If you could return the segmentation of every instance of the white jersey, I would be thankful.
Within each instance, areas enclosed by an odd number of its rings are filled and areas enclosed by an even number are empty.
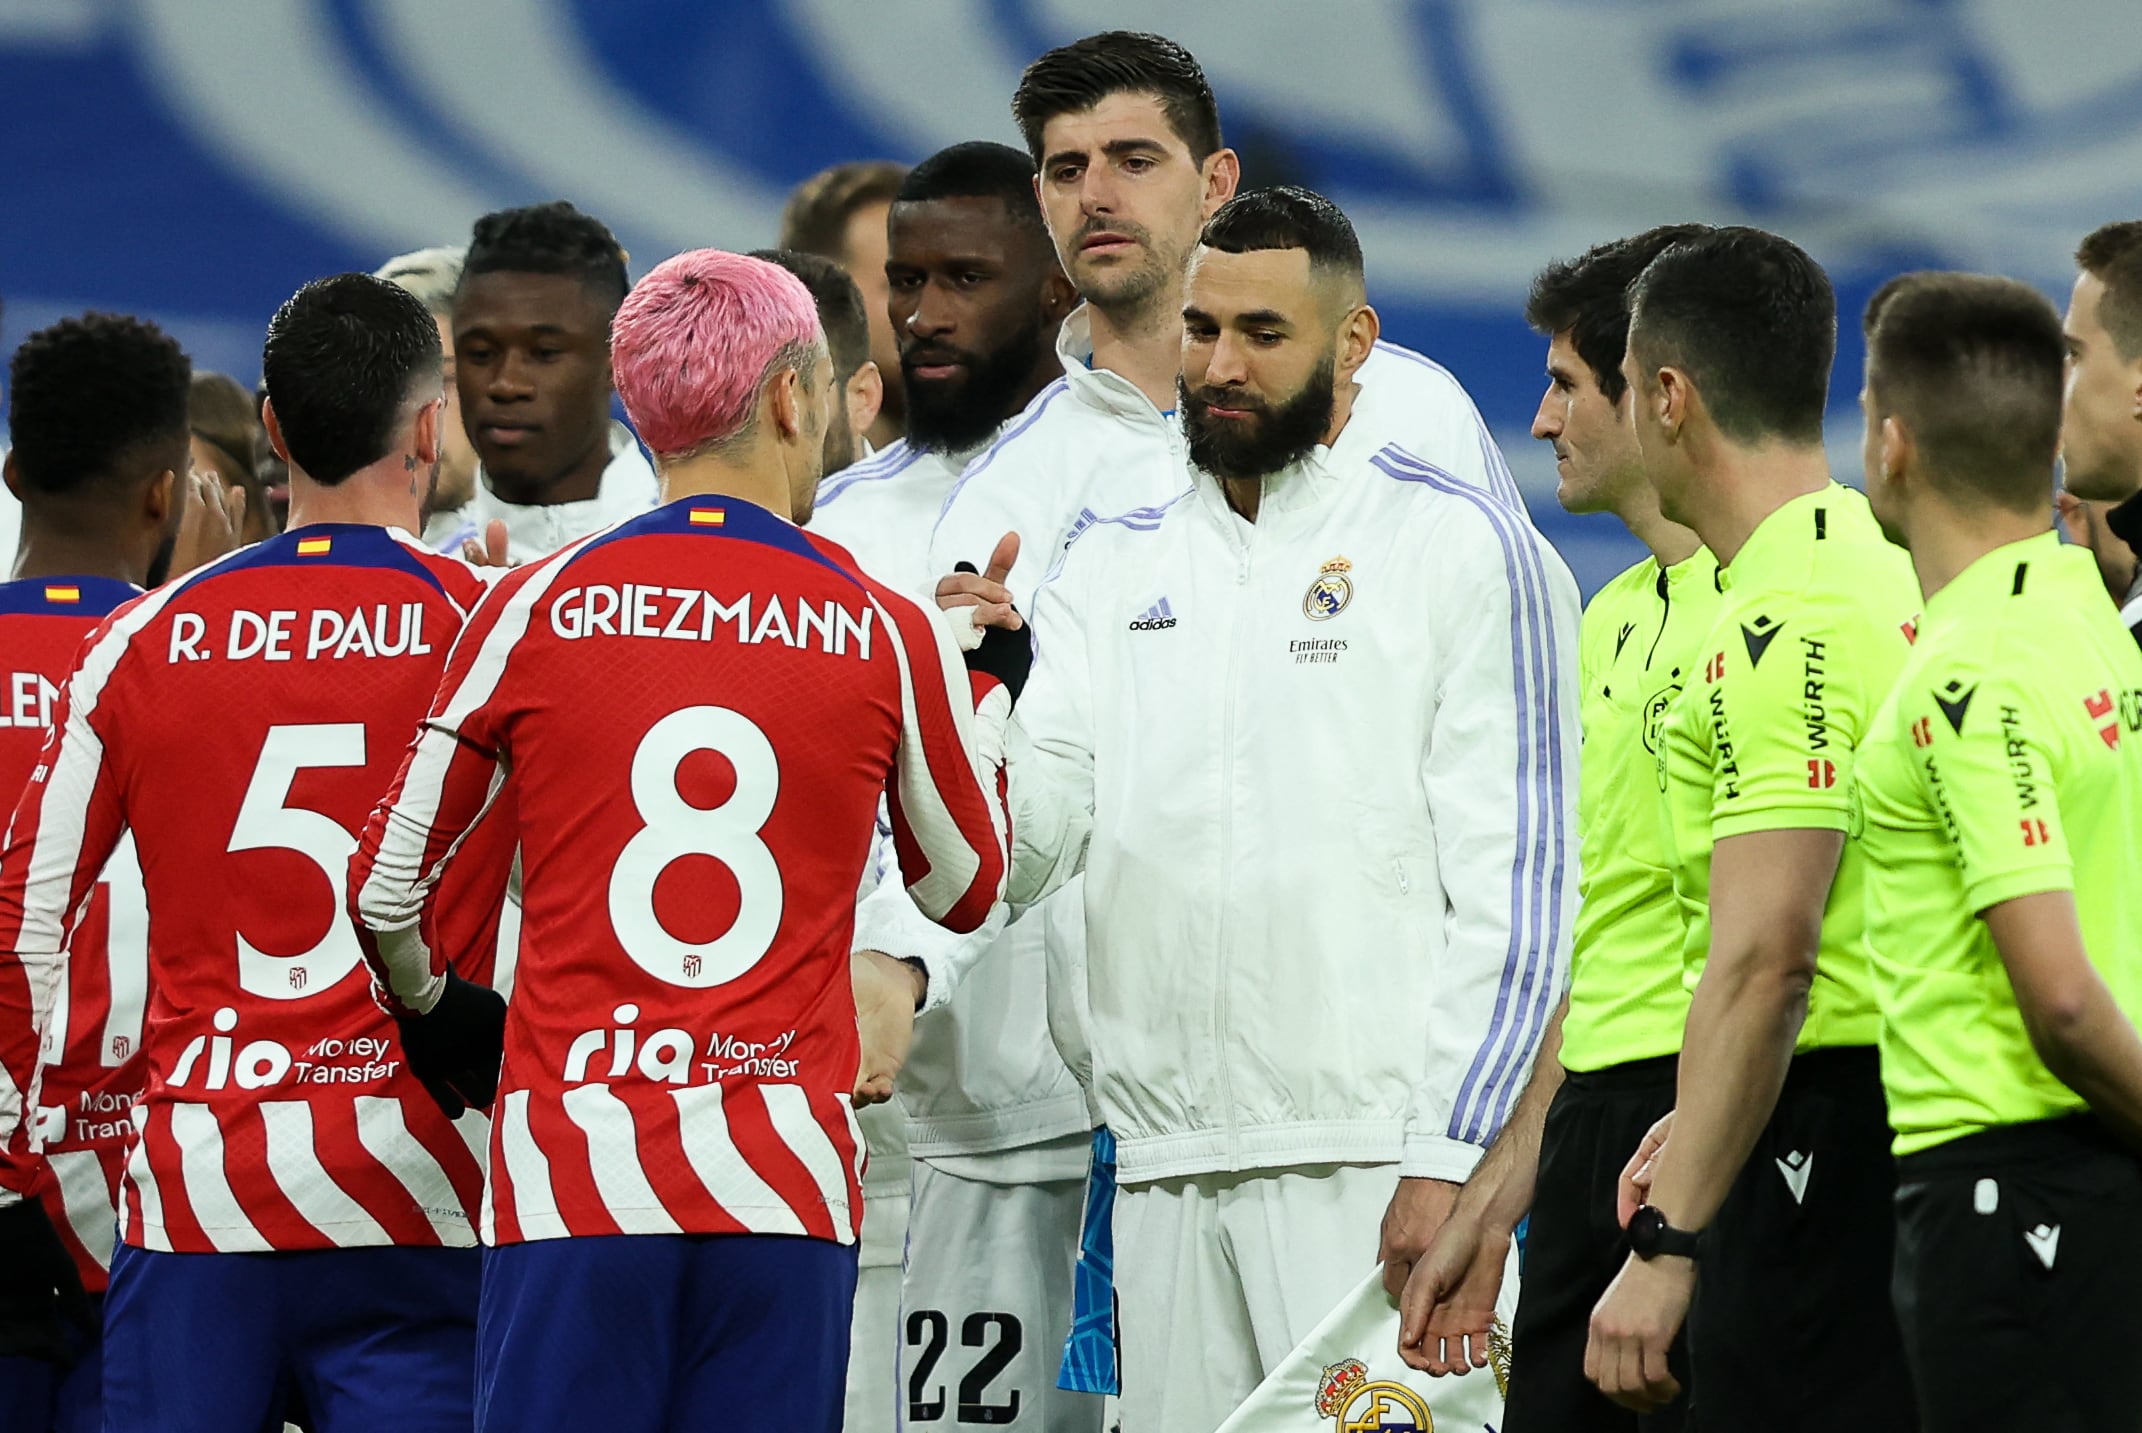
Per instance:
[[[1399,1162],[1406,1175],[1463,1180],[1516,1097],[1565,982],[1573,900],[1577,590],[1564,564],[1519,511],[1481,485],[1381,440],[1357,415],[1337,440],[1267,482],[1257,523],[1237,517],[1208,477],[1148,516],[1087,526],[1033,606],[1039,656],[1016,719],[1032,744],[1013,759],[1015,870],[1009,898],[1031,901],[1084,868],[1093,1079],[1125,1182],[1316,1163]]]
[[[522,504],[505,501],[492,490],[488,479],[479,466],[474,498],[452,514],[435,514],[425,525],[424,540],[437,551],[458,557],[463,541],[481,536],[492,519],[506,522],[509,562],[518,565],[545,557],[576,540],[657,506],[660,492],[656,474],[628,426],[612,421],[609,431],[610,460],[604,469],[595,498],[554,504]]]
[[[957,963],[970,967],[950,1005],[922,1016],[899,1086],[909,1152],[926,1159],[994,1154],[1089,1130],[1086,1098],[1049,1039],[1041,920],[1021,919],[1002,929],[993,923],[980,937],[957,937],[924,918],[906,892],[889,843],[880,842],[882,877],[858,908],[855,945],[901,955],[918,955],[994,936],[994,943]],[[810,527],[847,547],[873,576],[927,600],[938,576],[927,563],[928,539],[940,509],[970,454],[927,453],[901,442],[823,481]],[[881,1122],[865,1131],[873,1137],[872,1186],[889,1177],[877,1169],[887,1156]],[[1082,1144],[1071,1176],[1084,1169]]]

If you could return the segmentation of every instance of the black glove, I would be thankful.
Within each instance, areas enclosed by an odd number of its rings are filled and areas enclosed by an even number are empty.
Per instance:
[[[449,967],[442,996],[427,1014],[397,1017],[402,1046],[411,1069],[449,1118],[458,1118],[468,1107],[487,1108],[495,1099],[502,1059],[506,1002],[495,990],[466,981]]]
[[[97,1318],[72,1260],[39,1200],[27,1198],[0,1210],[0,1356],[32,1358],[64,1365],[72,1362],[97,1327]]]
[[[1005,687],[1014,703],[1018,701],[1032,667],[1033,651],[1029,630],[1023,626],[1016,631],[993,626],[979,629],[982,633],[980,645],[963,654],[967,670],[993,677]],[[955,572],[972,574],[978,571],[970,562],[955,563]]]

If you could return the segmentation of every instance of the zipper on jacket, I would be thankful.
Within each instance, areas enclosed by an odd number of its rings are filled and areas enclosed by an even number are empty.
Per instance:
[[[1249,626],[1247,608],[1252,596],[1247,590],[1255,529],[1254,524],[1249,535],[1243,535],[1237,559],[1236,581],[1239,589],[1228,639],[1227,660],[1224,674],[1221,749],[1223,756],[1221,797],[1220,888],[1220,915],[1215,966],[1215,1017],[1216,1063],[1225,1118],[1227,1169],[1238,1167],[1240,1119],[1231,1079],[1231,1051],[1228,1039],[1229,952],[1231,948],[1233,902],[1230,897],[1233,868],[1232,842],[1236,695],[1242,634]]]
[[[1656,580],[1656,591],[1661,603],[1659,625],[1646,659],[1645,670],[1649,671],[1656,656],[1657,647],[1664,634],[1670,615],[1671,598],[1668,574],[1665,568],[1661,567]]]

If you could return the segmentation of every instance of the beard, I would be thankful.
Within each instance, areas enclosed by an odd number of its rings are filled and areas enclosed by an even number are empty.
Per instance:
[[[1096,217],[1081,225],[1063,265],[1080,298],[1097,310],[1120,320],[1135,320],[1168,296],[1171,276],[1179,279],[1186,265],[1191,244],[1170,247],[1157,242],[1150,228],[1119,220],[1102,221]],[[1079,247],[1090,234],[1103,231],[1119,234],[1139,245],[1140,257],[1128,266],[1119,261],[1103,267],[1086,262]]]
[[[844,407],[829,425],[822,449],[821,474],[836,473],[851,465],[856,459],[857,444],[856,435],[848,423]]]
[[[906,406],[906,437],[910,447],[927,452],[957,452],[977,446],[1018,409],[1017,401],[1044,351],[1045,340],[1039,315],[1002,344],[984,354],[919,343],[900,355]],[[950,383],[919,380],[913,369],[936,363],[957,363],[965,366],[964,378]]]
[[[419,534],[432,517],[442,510],[440,501],[441,489],[442,459],[435,459],[429,466],[428,473],[423,481],[419,515]]]
[[[1222,389],[1192,389],[1178,378],[1179,400],[1190,460],[1201,470],[1221,480],[1262,480],[1300,460],[1319,444],[1330,427],[1335,407],[1335,355],[1326,355],[1301,389],[1275,406],[1250,394]],[[1258,416],[1238,419],[1215,419],[1209,411],[1215,405],[1248,410]]]

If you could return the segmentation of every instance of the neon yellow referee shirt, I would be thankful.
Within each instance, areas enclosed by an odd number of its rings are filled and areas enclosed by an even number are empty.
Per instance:
[[[1665,569],[1647,557],[1596,592],[1584,614],[1580,632],[1582,746],[1578,808],[1581,902],[1574,930],[1571,983],[1560,1058],[1566,1069],[1588,1071],[1679,1052],[1689,1000],[1682,981],[1683,915],[1675,899],[1660,811],[1656,755],[1664,715],[1701,662],[1696,655],[1721,606],[1717,563],[1706,548]]]
[[[1700,667],[1667,715],[1661,761],[1674,888],[1687,924],[1683,979],[1693,992],[1712,936],[1708,907],[1711,851],[1716,840],[1765,830],[1830,829],[1849,833],[1855,755],[1908,652],[1921,597],[1907,556],[1882,536],[1862,494],[1834,483],[1786,503],[1762,522],[1721,575],[1725,590],[1717,622],[1699,651]],[[1825,908],[1816,976],[1797,1050],[1876,1044],[1879,1020],[1869,972],[1862,886],[1865,857],[1849,838]]]
[[[2087,953],[2131,1020],[2142,1012],[2142,656],[2108,600],[2091,556],[2049,534],[1999,548],[1977,561],[1929,600],[1920,638],[1863,752],[1859,793],[1868,861],[1867,905],[1883,1024],[1881,1064],[1897,1154],[1909,1154],[1983,1129],[2073,1114],[2085,1102],[2046,1070],[2029,1042],[2008,976],[1979,913],[2010,899],[2052,891],[2073,891]]]

